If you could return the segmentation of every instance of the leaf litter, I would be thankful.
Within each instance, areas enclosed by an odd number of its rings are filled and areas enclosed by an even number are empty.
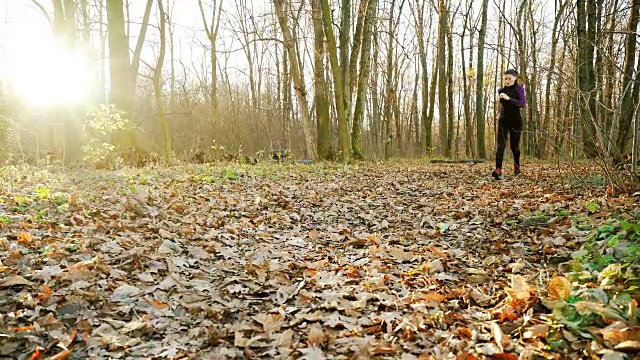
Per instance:
[[[606,198],[601,188],[584,187],[578,192],[560,188],[557,171],[549,165],[533,164],[528,175],[501,182],[490,181],[485,168],[462,165],[431,165],[403,162],[387,164],[237,167],[230,179],[222,166],[186,166],[170,168],[77,173],[33,172],[10,192],[0,187],[0,358],[36,359],[127,358],[207,359],[256,358],[347,359],[362,358],[435,359],[601,357],[626,359],[640,352],[637,307],[640,287],[637,260],[624,258],[637,250],[639,208],[636,197]]]

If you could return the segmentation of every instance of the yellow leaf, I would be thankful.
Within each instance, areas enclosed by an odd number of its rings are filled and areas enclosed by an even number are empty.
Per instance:
[[[517,275],[512,276],[511,287],[504,288],[511,299],[515,301],[524,301],[529,299],[533,291],[533,290],[528,284],[526,279],[523,276]]]
[[[571,288],[571,282],[566,278],[562,276],[556,276],[550,281],[548,288],[548,298],[552,301],[563,300],[570,296]]]
[[[19,243],[27,245],[31,243],[33,240],[32,236],[30,233],[24,232],[22,232],[18,234],[17,241]]]

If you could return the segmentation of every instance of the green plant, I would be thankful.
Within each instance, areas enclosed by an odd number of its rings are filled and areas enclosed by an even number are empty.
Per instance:
[[[234,170],[230,169],[225,169],[224,171],[223,178],[227,180],[236,180],[238,179],[238,175]]]
[[[85,135],[89,139],[87,144],[82,147],[84,161],[95,165],[109,160],[115,153],[116,147],[110,143],[112,136],[119,132],[133,130],[134,127],[124,113],[120,111],[112,104],[106,105],[102,104],[96,108],[89,110],[87,114],[87,120],[84,127]]]

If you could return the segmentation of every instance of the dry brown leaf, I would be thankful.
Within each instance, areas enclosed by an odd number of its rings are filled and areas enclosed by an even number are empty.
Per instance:
[[[532,295],[534,291],[528,284],[526,278],[520,275],[512,275],[511,280],[511,287],[504,288],[509,296],[513,301],[524,301],[529,300]]]
[[[523,337],[528,339],[535,338],[543,338],[547,336],[549,332],[550,327],[546,324],[537,324],[539,325],[534,325],[527,328],[527,330],[523,333]]]
[[[556,301],[563,300],[570,296],[571,290],[571,282],[566,278],[562,276],[555,276],[550,282],[547,289],[548,295],[548,299],[552,301]]]
[[[17,285],[33,285],[33,282],[27,280],[23,277],[18,275],[12,275],[6,277],[2,279],[0,279],[0,288],[5,288]]]
[[[21,244],[28,245],[30,245],[33,241],[33,239],[32,234],[25,232],[20,232],[17,237],[17,239],[16,241]]]
[[[310,329],[307,338],[307,344],[311,347],[321,347],[325,344],[327,336],[324,331],[322,327],[318,324],[313,324]]]

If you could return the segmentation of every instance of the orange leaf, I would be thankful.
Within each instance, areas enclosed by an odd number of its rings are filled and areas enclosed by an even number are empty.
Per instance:
[[[445,298],[446,297],[436,292],[428,292],[430,293],[416,295],[416,300],[442,302]]]
[[[457,360],[477,360],[477,359],[474,355],[467,352],[465,352],[458,355],[457,356]]]
[[[37,296],[37,299],[40,300],[45,300],[49,298],[52,293],[52,291],[48,284],[41,285],[40,290],[43,292]]]
[[[571,288],[571,282],[566,278],[562,276],[555,276],[551,281],[548,287],[548,296],[551,301],[563,300],[570,296]]]
[[[40,352],[40,348],[38,347],[37,346],[34,352],[30,358],[30,360],[35,360],[39,358],[41,354]]]
[[[23,331],[29,331],[34,329],[34,325],[32,323],[31,325],[23,327],[20,327],[12,328],[12,331],[16,332]]]
[[[515,321],[518,317],[518,315],[514,313],[512,309],[508,308],[501,313],[500,314],[499,318],[499,322],[503,322],[506,320],[511,321]]]
[[[32,243],[33,239],[31,234],[26,232],[20,232],[17,237],[17,242],[23,244],[27,245],[31,243]]]
[[[67,346],[70,346],[76,339],[78,334],[77,330],[74,329],[71,334],[71,337],[69,342]]]
[[[67,358],[72,352],[72,351],[67,349],[57,354],[46,359],[44,360],[63,360]]]
[[[518,360],[519,358],[519,356],[514,354],[506,353],[501,353],[499,354],[494,354],[493,353],[492,358],[496,359],[511,360]]]
[[[396,353],[395,349],[389,346],[382,346],[377,348],[372,351],[372,354],[376,355],[385,354],[394,354]]]
[[[154,299],[150,301],[145,299],[147,302],[153,306],[158,309],[165,309],[169,307],[169,305],[167,304]]]

